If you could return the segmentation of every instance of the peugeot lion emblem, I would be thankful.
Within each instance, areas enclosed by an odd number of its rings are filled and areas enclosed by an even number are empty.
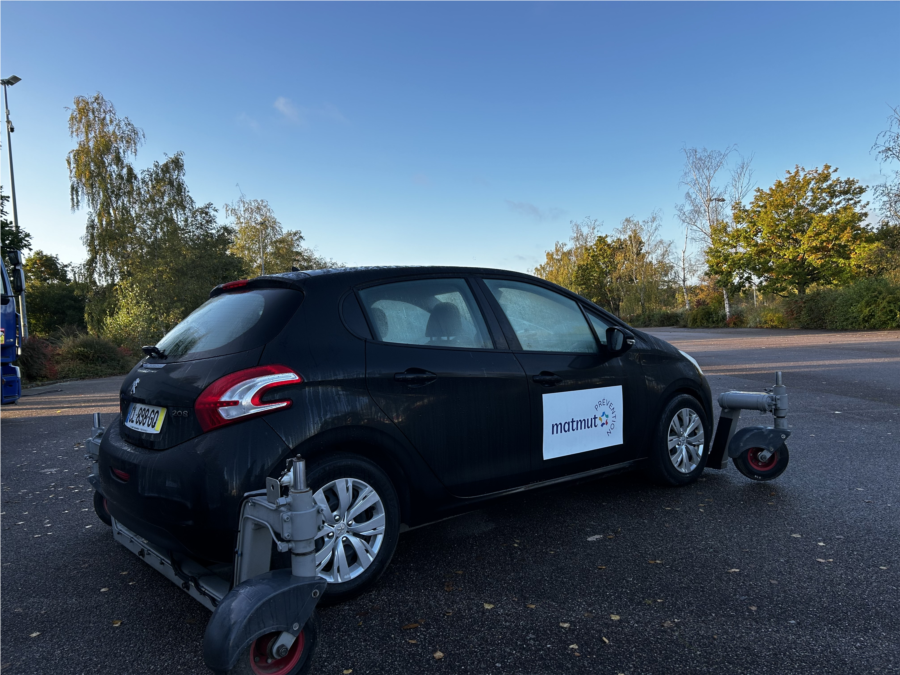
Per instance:
[[[140,381],[140,378],[136,378],[138,379],[135,379],[131,386],[130,391],[130,395],[134,396],[137,386]]]

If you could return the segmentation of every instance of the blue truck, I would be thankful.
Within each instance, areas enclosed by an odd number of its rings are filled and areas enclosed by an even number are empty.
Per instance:
[[[19,251],[8,251],[6,256],[0,256],[0,268],[2,268],[2,297],[0,297],[0,365],[2,365],[2,405],[14,404],[21,395],[21,382],[20,369],[12,364],[21,355],[22,329],[21,317],[17,310],[16,296],[24,297],[24,276],[21,264],[21,255]],[[5,257],[9,258],[11,275],[7,273]]]

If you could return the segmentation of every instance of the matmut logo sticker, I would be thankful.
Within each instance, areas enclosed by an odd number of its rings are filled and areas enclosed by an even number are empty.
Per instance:
[[[623,443],[623,398],[621,386],[615,386],[543,395],[543,460],[586,452]]]

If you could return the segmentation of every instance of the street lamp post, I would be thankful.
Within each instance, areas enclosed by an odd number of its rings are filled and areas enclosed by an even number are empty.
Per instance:
[[[10,183],[12,203],[12,210],[14,231],[19,234],[15,192],[15,187],[11,140],[11,133],[15,130],[10,118],[10,114],[8,106],[8,86],[13,86],[22,79],[14,75],[9,78],[5,78],[0,81],[3,87],[6,121],[7,141],[10,175]]]
[[[10,119],[10,114],[8,104],[8,87],[16,84],[22,79],[17,76],[13,75],[11,77],[0,80],[3,87],[5,114],[6,120],[7,144],[10,176],[11,204],[14,231],[18,238],[19,230],[14,175],[13,156],[11,142],[11,133],[14,132],[14,127]],[[24,292],[20,297],[20,311],[22,322],[22,336],[25,340],[28,336],[26,305]]]

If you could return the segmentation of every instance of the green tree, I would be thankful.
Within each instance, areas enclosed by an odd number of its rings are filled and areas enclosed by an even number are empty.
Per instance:
[[[103,332],[119,344],[134,348],[154,343],[207,299],[209,292],[215,285],[244,276],[246,268],[243,260],[227,253],[233,239],[231,230],[217,222],[216,209],[210,204],[196,206],[185,181],[185,167],[182,153],[178,153],[162,162],[156,162],[141,173],[134,217],[134,232],[128,258],[127,275],[115,286],[116,308],[103,322]]]
[[[626,305],[622,310],[627,314],[645,314],[652,307],[658,306],[661,293],[667,290],[671,285],[674,268],[671,262],[671,243],[660,238],[661,219],[658,213],[654,212],[647,218],[640,221],[632,217],[625,218],[615,232],[621,251],[620,270],[619,274],[623,301]]]
[[[340,263],[322,257],[303,245],[304,238],[300,230],[285,230],[267,201],[263,199],[248,199],[242,194],[236,201],[224,207],[225,214],[230,218],[235,238],[229,252],[245,261],[251,275],[271,274],[291,271],[294,266],[300,269],[318,269],[341,267]]]
[[[758,279],[760,290],[781,295],[794,291],[802,296],[812,284],[831,285],[845,283],[853,278],[856,264],[871,248],[871,233],[862,226],[868,214],[861,199],[866,189],[854,179],[840,179],[835,176],[837,171],[826,164],[820,169],[807,170],[798,166],[767,190],[757,189],[753,200],[747,208],[736,202],[733,209],[733,219],[738,231],[724,240],[738,250],[731,258],[745,275],[752,275]]]
[[[592,245],[587,248],[580,262],[576,267],[574,274],[575,283],[585,297],[617,315],[621,313],[621,305],[623,300],[621,266],[623,255],[623,243],[606,235],[598,235]]]
[[[572,234],[568,243],[556,241],[552,251],[547,251],[545,255],[545,262],[534,269],[533,274],[538,277],[577,292],[582,292],[576,277],[576,268],[581,262],[588,249],[592,246],[598,235],[598,230],[603,224],[598,220],[587,217],[581,222],[571,221]]]
[[[10,198],[8,195],[2,194],[2,187],[0,187],[0,238],[2,238],[2,249],[4,253],[9,250],[13,250],[26,251],[31,250],[31,235],[20,227],[17,233],[13,227],[12,222],[7,220],[7,215],[6,205]]]
[[[28,257],[23,265],[23,270],[25,274],[26,282],[49,283],[69,283],[68,266],[61,262],[58,256],[45,253],[41,250],[38,250]]]
[[[579,293],[617,315],[645,314],[665,303],[675,287],[674,266],[671,260],[671,242],[661,239],[659,233],[661,224],[659,213],[654,213],[643,220],[630,217],[624,219],[613,235],[596,235],[591,245],[586,247],[575,266],[573,278]]]
[[[248,199],[242,194],[236,201],[224,207],[225,214],[232,219],[232,227],[234,231],[234,241],[229,252],[245,261],[252,275],[257,276],[267,273],[277,273],[290,271],[298,255],[303,238],[299,231],[285,232],[266,199]]]
[[[27,258],[23,266],[26,279],[26,293],[28,305],[28,321],[30,333],[37,335],[48,335],[61,327],[85,328],[85,294],[84,284],[80,284],[70,279],[68,266],[62,263],[57,256],[38,250]]]
[[[76,96],[69,117],[69,133],[76,141],[76,146],[67,156],[70,186],[70,201],[73,212],[85,204],[89,210],[83,241],[87,249],[86,272],[99,283],[117,282],[125,276],[134,230],[134,213],[139,187],[139,176],[130,162],[144,139],[144,133],[126,117],[119,117],[113,105],[98,92],[91,97]]]

